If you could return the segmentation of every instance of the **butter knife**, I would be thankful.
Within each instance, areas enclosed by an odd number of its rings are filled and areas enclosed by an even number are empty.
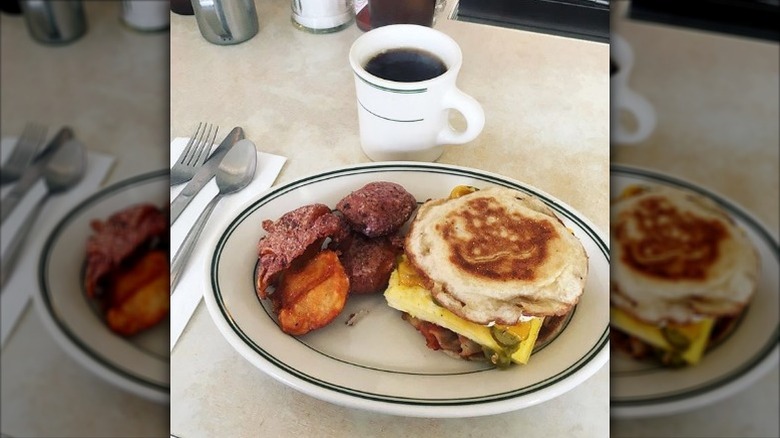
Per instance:
[[[220,163],[228,151],[235,143],[244,138],[244,130],[240,127],[235,127],[212,153],[191,180],[171,203],[170,210],[170,223],[173,224],[190,202],[194,199],[197,194],[216,174]]]
[[[29,189],[38,181],[42,174],[45,167],[64,143],[74,138],[73,130],[67,126],[60,129],[60,130],[41,153],[35,158],[33,162],[24,172],[18,181],[14,186],[2,200],[0,204],[0,224],[6,219],[16,207]]]

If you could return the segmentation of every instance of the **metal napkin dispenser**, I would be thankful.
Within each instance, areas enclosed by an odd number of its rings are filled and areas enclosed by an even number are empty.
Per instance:
[[[254,0],[192,0],[192,5],[201,33],[206,40],[216,45],[228,45],[241,43],[253,37],[258,31],[258,20]]]

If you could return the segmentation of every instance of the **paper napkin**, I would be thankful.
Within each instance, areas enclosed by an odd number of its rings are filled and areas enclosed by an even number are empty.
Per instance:
[[[210,284],[207,267],[213,248],[208,247],[215,236],[223,231],[228,222],[239,212],[239,208],[272,186],[286,161],[285,157],[266,153],[258,152],[257,156],[258,160],[254,179],[246,188],[233,194],[224,196],[213,212],[196,245],[172,294],[170,306],[170,346],[172,350],[205,292],[209,290]],[[171,260],[178,250],[187,233],[210,200],[220,192],[213,178],[196,196],[171,227]],[[171,168],[187,144],[188,138],[176,138],[171,144]],[[184,188],[186,182],[171,189],[171,201]]]
[[[4,345],[34,292],[38,288],[37,271],[42,248],[56,224],[79,202],[97,191],[113,163],[114,157],[89,150],[87,154],[87,164],[85,176],[76,186],[64,193],[52,196],[47,200],[36,219],[15,264],[12,274],[7,278],[0,297],[0,325],[1,329],[0,346]],[[0,232],[0,254],[4,259],[10,242],[25,219],[27,214],[46,193],[45,183],[42,179],[29,189],[24,198],[2,225]],[[15,146],[16,138],[3,138],[0,150],[2,162],[7,159]],[[14,185],[8,183],[0,195],[4,198]]]

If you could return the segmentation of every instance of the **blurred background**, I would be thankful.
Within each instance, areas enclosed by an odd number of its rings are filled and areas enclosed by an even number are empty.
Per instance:
[[[30,299],[39,292],[38,261],[45,241],[57,223],[80,201],[106,187],[168,166],[169,80],[169,2],[146,2],[165,13],[140,16],[127,15],[134,6],[118,1],[78,1],[77,11],[55,10],[61,26],[58,32],[34,33],[33,23],[27,23],[18,1],[4,1],[0,22],[0,126],[4,158],[27,125],[33,123],[47,127],[49,138],[66,125],[87,150],[86,172],[79,185],[65,193],[49,197],[34,225],[12,276],[2,290],[3,315],[1,426],[3,436],[167,436],[168,430],[168,403],[165,397],[142,397],[122,387],[116,376],[136,366],[131,359],[124,370],[109,371],[93,364],[86,366],[73,353],[75,342],[64,344]],[[72,258],[83,261],[83,241],[73,244]],[[154,359],[165,366],[161,370],[167,380],[167,357]],[[53,281],[53,288],[70,286],[69,280]],[[3,241],[13,234],[3,223]],[[52,3],[57,7],[71,6],[60,0]],[[28,194],[42,190],[42,180]],[[163,334],[164,351],[167,355],[167,334]],[[166,187],[160,194],[167,200],[168,192]],[[167,383],[161,383],[162,389],[167,395]],[[28,7],[41,7],[31,0]],[[3,186],[3,195],[13,185]]]
[[[741,207],[768,232],[763,243],[767,249],[761,268],[777,277],[778,264],[777,255],[780,144],[778,100],[779,58],[777,21],[780,4],[773,0],[702,0],[683,2],[656,0],[611,1],[612,57],[623,61],[628,71],[618,78],[612,75],[612,164],[636,166],[676,178]],[[615,378],[615,355],[612,370],[613,418],[610,435],[618,437],[700,437],[721,436],[778,437],[777,311],[763,323],[766,331],[755,335],[769,338],[769,355],[751,370],[732,370],[734,378],[728,385],[704,389],[698,394],[682,396],[674,411],[659,415],[646,406],[634,406],[630,418],[616,416],[615,399],[620,396],[622,379],[629,381],[630,377]],[[613,110],[632,93],[648,105],[636,113]],[[617,125],[634,134],[642,124],[649,126],[645,133],[631,137],[616,132]],[[617,55],[619,39],[633,56]],[[777,284],[772,291],[761,285],[756,294],[777,294]]]

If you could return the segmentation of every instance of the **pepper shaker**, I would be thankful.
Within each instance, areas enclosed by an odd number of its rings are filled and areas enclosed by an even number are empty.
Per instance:
[[[23,0],[20,4],[29,32],[34,39],[44,44],[57,45],[69,43],[76,40],[85,34],[87,28],[85,15],[82,2],[78,0],[47,1],[42,0]]]

